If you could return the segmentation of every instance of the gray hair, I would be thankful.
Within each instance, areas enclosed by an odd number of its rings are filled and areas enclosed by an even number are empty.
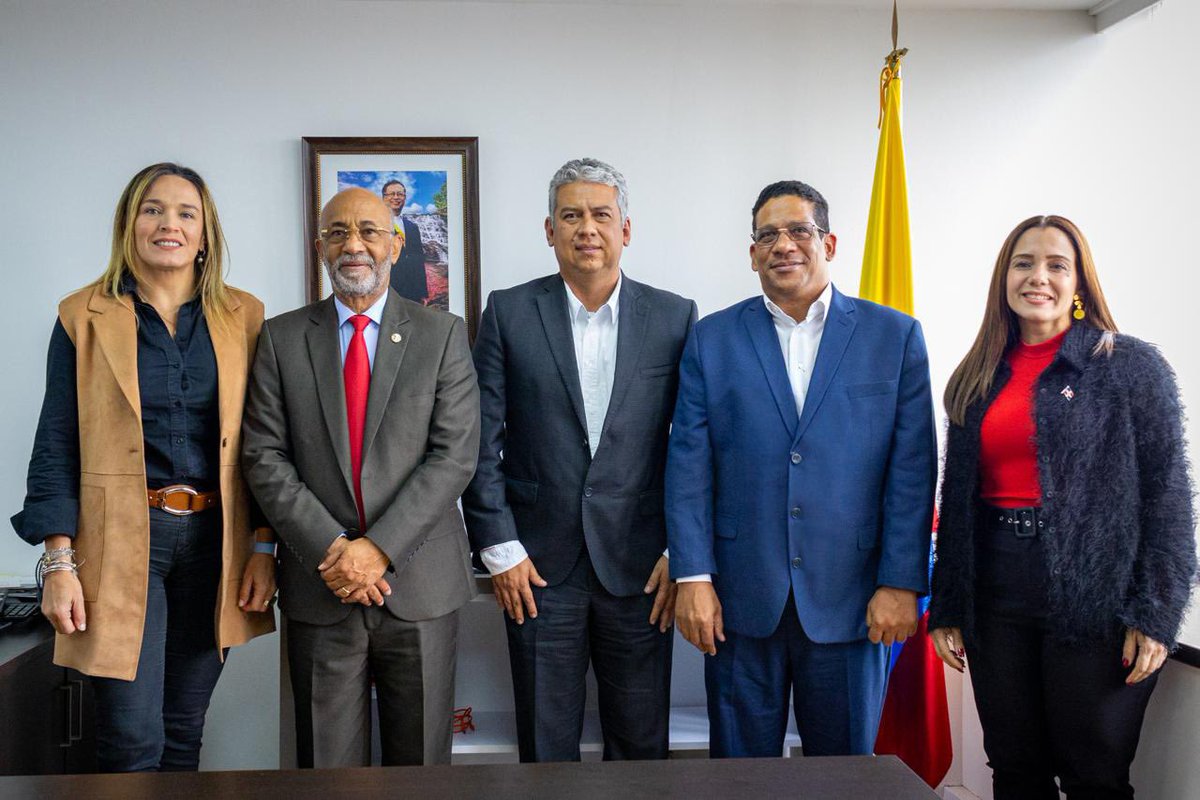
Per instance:
[[[555,216],[557,196],[557,191],[561,186],[578,181],[602,184],[615,187],[617,191],[617,202],[622,224],[626,218],[628,210],[628,192],[624,176],[609,164],[593,158],[581,158],[568,161],[554,174],[549,185],[549,212],[552,226]]]

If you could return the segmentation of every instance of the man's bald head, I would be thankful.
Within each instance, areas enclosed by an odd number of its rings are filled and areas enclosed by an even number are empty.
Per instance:
[[[388,290],[391,265],[399,255],[401,240],[395,236],[390,210],[382,198],[365,189],[350,188],[339,192],[326,204],[321,213],[319,237],[315,245],[330,278],[336,296],[356,311],[365,310]]]
[[[334,195],[326,204],[322,211],[320,218],[320,227],[324,229],[328,228],[334,215],[342,215],[352,209],[370,214],[372,212],[379,223],[379,227],[389,227],[391,223],[390,209],[381,197],[363,188],[354,187],[343,190]]]

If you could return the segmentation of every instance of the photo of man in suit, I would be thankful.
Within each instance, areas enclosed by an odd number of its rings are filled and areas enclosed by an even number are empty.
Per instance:
[[[243,467],[248,484],[279,536],[280,607],[285,617],[290,673],[294,693],[298,760],[300,767],[369,766],[371,682],[376,686],[384,765],[449,763],[459,609],[475,592],[464,526],[456,502],[474,470],[479,441],[478,390],[462,319],[406,300],[389,288],[389,269],[399,247],[387,205],[374,193],[353,187],[337,193],[322,211],[317,249],[334,288],[332,297],[268,320],[262,327],[244,416]]]
[[[919,323],[889,308],[843,295],[830,283],[829,264],[837,252],[824,197],[807,184],[786,180],[764,188],[753,208],[750,260],[764,292],[702,319],[693,329],[681,363],[679,392],[670,440],[666,485],[672,576],[678,580],[677,621],[681,634],[704,653],[712,756],[780,756],[787,722],[790,691],[805,755],[871,754],[882,708],[889,646],[910,636],[917,627],[917,598],[926,592],[936,455],[927,353]]]
[[[678,360],[697,311],[694,302],[624,277],[618,263],[631,235],[625,179],[610,166],[594,159],[577,159],[562,166],[551,180],[545,236],[558,261],[558,273],[490,294],[473,351],[481,390],[482,429],[479,468],[463,499],[471,543],[492,575],[496,601],[505,610],[521,761],[579,760],[589,661],[596,674],[605,759],[664,758],[667,754],[674,587],[668,577],[663,490],[667,438],[676,389]]]
[[[429,293],[425,263],[424,247],[419,227],[413,220],[402,214],[407,201],[407,189],[400,180],[390,180],[383,185],[381,195],[391,214],[393,226],[401,243],[401,250],[391,269],[390,284],[401,296],[418,303],[425,303]]]

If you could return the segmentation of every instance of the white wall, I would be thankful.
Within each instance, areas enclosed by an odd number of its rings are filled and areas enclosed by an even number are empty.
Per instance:
[[[0,234],[5,272],[18,288],[0,297],[7,341],[2,358],[0,445],[0,508],[19,509],[55,302],[102,270],[115,198],[133,171],[158,159],[176,159],[200,169],[213,187],[232,249],[232,282],[258,294],[275,314],[302,303],[301,135],[476,135],[480,136],[482,277],[484,293],[555,269],[541,232],[547,178],[564,159],[586,153],[609,160],[626,173],[632,192],[633,243],[623,263],[630,275],[696,298],[707,313],[758,290],[747,261],[748,209],[761,185],[782,177],[801,177],[825,191],[841,241],[833,278],[844,290],[855,291],[875,152],[878,69],[889,47],[889,10],[796,9],[776,5],[586,6],[378,2],[78,3],[0,0]],[[918,313],[925,324],[938,394],[978,324],[990,265],[1006,232],[1025,215],[1053,211],[1075,218],[1091,239],[1111,305],[1122,328],[1160,344],[1178,371],[1185,400],[1200,405],[1200,367],[1184,325],[1200,287],[1187,243],[1200,211],[1192,188],[1200,183],[1200,164],[1190,147],[1199,123],[1185,40],[1200,22],[1195,2],[1170,0],[1152,17],[1096,37],[1086,14],[906,12],[900,40],[912,50],[905,64],[905,109]],[[35,553],[14,537],[0,537],[0,573],[27,574]]]

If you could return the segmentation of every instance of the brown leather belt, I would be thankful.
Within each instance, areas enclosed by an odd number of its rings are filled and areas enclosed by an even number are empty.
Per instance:
[[[220,495],[218,491],[200,491],[190,486],[180,484],[163,487],[159,489],[147,489],[149,506],[177,516],[186,516],[198,512],[218,507],[220,503]]]

